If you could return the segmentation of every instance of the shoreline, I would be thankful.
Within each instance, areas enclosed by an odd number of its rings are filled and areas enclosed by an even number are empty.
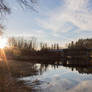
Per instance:
[[[0,73],[1,71],[0,76],[0,92],[33,92],[33,88],[28,86],[24,84],[24,81],[17,80],[17,78],[19,78],[29,76],[36,75],[37,73],[37,71],[33,65],[27,62],[24,62],[12,60],[10,62],[10,60],[6,62],[2,61],[0,61]]]

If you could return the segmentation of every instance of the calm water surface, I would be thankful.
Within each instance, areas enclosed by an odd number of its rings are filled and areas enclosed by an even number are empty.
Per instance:
[[[39,72],[39,74],[34,76],[32,76],[21,78],[21,79],[25,81],[26,85],[33,86],[31,85],[35,85],[35,90],[36,88],[38,92],[92,92],[92,73],[91,75],[92,68],[90,67],[68,67],[62,66],[58,65],[60,66],[50,65],[44,65],[36,64],[35,67],[36,65]]]

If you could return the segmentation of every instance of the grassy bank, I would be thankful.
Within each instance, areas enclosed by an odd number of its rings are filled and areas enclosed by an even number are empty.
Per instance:
[[[32,91],[32,87],[29,87],[23,84],[25,83],[22,81],[18,81],[17,78],[24,77],[24,76],[28,76],[31,75],[29,76],[37,74],[36,67],[34,67],[31,63],[23,62],[17,61],[19,62],[15,61],[8,61],[6,62],[0,62],[0,92],[31,92]]]

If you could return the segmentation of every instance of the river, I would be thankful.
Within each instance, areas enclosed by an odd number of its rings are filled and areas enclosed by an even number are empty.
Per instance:
[[[92,92],[92,67],[84,67],[84,66],[82,67],[78,66],[74,67],[58,65],[44,64],[35,64],[36,68],[37,66],[38,71],[38,75],[30,76],[21,78],[21,80],[24,80],[26,85],[30,86],[34,86],[35,84],[35,87],[34,87],[37,91],[38,92]]]

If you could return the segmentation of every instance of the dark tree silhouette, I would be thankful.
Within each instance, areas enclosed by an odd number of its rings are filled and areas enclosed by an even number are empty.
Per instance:
[[[80,39],[74,43],[73,40],[70,44],[69,42],[68,48],[72,49],[75,48],[75,49],[78,48],[82,48],[80,49],[85,48],[92,48],[92,38],[88,38],[90,39]]]

